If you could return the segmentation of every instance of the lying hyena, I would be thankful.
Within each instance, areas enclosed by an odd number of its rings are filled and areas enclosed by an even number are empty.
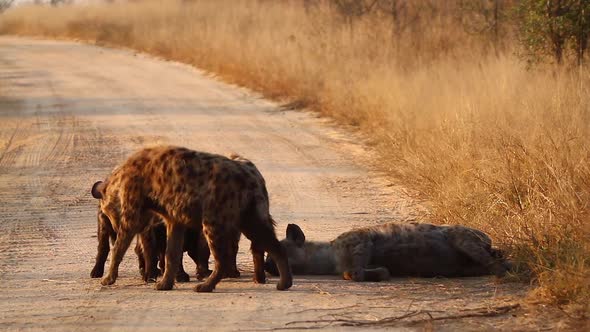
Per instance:
[[[491,240],[486,234],[478,230],[461,226],[438,226],[422,223],[391,223],[382,225],[362,228],[343,233],[331,242],[315,242],[305,241],[305,236],[300,227],[294,224],[288,224],[286,238],[281,243],[287,253],[291,269],[294,274],[330,274],[342,275],[344,279],[356,281],[375,281],[388,280],[391,276],[448,277],[460,277],[492,274],[503,276],[510,267],[499,251],[491,247]],[[265,269],[272,274],[276,274],[276,266],[270,256],[265,263]]]
[[[166,246],[166,227],[159,217],[158,219],[150,219],[150,224],[154,225],[138,235],[135,250],[139,263],[139,271],[144,281],[148,282],[157,278],[164,269],[164,258]],[[211,272],[208,268],[208,262],[210,255],[209,249],[205,239],[201,232],[189,228],[185,233],[184,246],[183,251],[187,252],[197,266],[196,276],[200,280],[208,276]],[[116,239],[116,232],[114,231],[110,221],[99,209],[98,214],[98,250],[95,265],[91,272],[91,278],[97,278],[102,277],[104,272],[104,267],[109,251],[109,239],[113,244]],[[176,277],[176,281],[181,282],[186,282],[190,281],[190,276],[184,270],[181,259]],[[149,217],[152,218],[157,218],[156,214]],[[159,260],[161,270],[157,268]]]
[[[292,279],[287,257],[275,235],[275,224],[270,215],[268,196],[264,179],[253,163],[244,159],[231,159],[223,156],[194,151],[180,147],[157,147],[144,149],[134,154],[114,171],[105,181],[95,183],[92,189],[92,196],[100,200],[100,209],[110,219],[117,236],[108,273],[100,282],[104,285],[113,284],[117,278],[119,265],[134,235],[142,232],[149,227],[149,213],[156,213],[164,219],[167,229],[167,243],[164,276],[155,286],[160,290],[168,290],[172,288],[181,257],[185,228],[202,229],[215,260],[215,269],[205,282],[196,286],[195,290],[199,292],[210,292],[235,264],[240,232],[250,239],[255,271],[255,282],[265,283],[264,256],[265,250],[277,262],[280,278],[277,289],[282,290],[292,287]]]

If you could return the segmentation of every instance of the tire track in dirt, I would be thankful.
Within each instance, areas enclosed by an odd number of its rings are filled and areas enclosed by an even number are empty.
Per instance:
[[[15,131],[5,152],[10,150],[12,144],[20,146],[11,154],[11,158],[3,160],[1,177],[4,183],[9,183],[12,187],[9,192],[4,190],[0,193],[0,198],[4,203],[3,215],[13,215],[11,222],[3,222],[1,229],[9,234],[9,246],[0,248],[7,256],[5,260],[0,260],[0,275],[6,274],[9,265],[13,269],[23,265],[34,265],[40,257],[45,258],[48,252],[52,251],[59,235],[47,218],[48,211],[47,202],[47,197],[56,196],[54,188],[60,184],[60,180],[54,170],[58,168],[62,157],[68,155],[68,151],[71,147],[65,133],[70,127],[62,110],[47,118],[42,115],[44,105],[37,104],[32,116],[17,124]],[[45,89],[52,90],[50,81],[36,83]],[[43,121],[47,123],[49,127],[45,128],[38,124]],[[34,222],[24,222],[29,218]],[[31,106],[24,104],[23,109]],[[33,263],[26,262],[33,259]]]
[[[20,126],[21,125],[17,124],[16,127],[10,136],[4,148],[4,149],[0,155],[0,168],[2,167],[7,151],[10,149],[14,139],[17,134],[18,134]]]

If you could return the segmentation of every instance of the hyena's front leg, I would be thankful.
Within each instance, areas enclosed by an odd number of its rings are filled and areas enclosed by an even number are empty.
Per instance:
[[[146,281],[146,280],[145,260],[143,250],[140,243],[139,238],[134,249],[134,250],[138,259],[138,268],[143,280]]]
[[[118,269],[121,262],[125,253],[129,247],[133,238],[134,234],[132,232],[125,230],[120,230],[117,234],[117,238],[114,245],[113,250],[112,248],[111,262],[108,274],[100,281],[103,286],[114,284],[118,276]]]
[[[197,279],[201,280],[209,276],[213,272],[209,268],[210,249],[204,236],[199,238],[197,258]]]
[[[189,256],[195,263],[197,267],[196,271],[197,279],[202,280],[210,275],[212,271],[208,267],[210,255],[210,250],[206,239],[201,230],[197,233],[195,233],[196,237],[188,236],[188,234],[185,238],[185,247]],[[188,244],[187,241],[192,241]]]
[[[237,255],[239,248],[238,246],[239,242],[239,235],[238,235],[236,240],[232,241],[230,249],[229,260],[228,269],[223,277],[226,278],[238,278],[240,277],[240,273],[237,267]]]
[[[378,282],[388,280],[392,277],[389,271],[386,267],[376,267],[374,268],[368,268],[364,269],[364,275],[365,281],[369,281]]]
[[[102,212],[99,212],[98,217],[98,244],[96,260],[95,265],[91,272],[91,278],[99,278],[103,276],[104,272],[104,266],[110,250],[109,240],[111,236],[115,237],[110,222]]]
[[[344,243],[335,246],[339,270],[343,272],[343,278],[347,280],[352,280],[357,282],[368,281],[365,272],[370,260],[370,251],[371,249],[369,245],[361,241],[357,241],[352,243]]]
[[[159,275],[159,271],[157,267],[158,254],[155,235],[151,229],[148,229],[139,235],[138,239],[142,252],[142,256],[140,260],[143,260],[143,268],[142,277],[145,282],[155,281]],[[141,263],[140,268],[141,270]]]
[[[176,275],[178,271],[180,262],[182,258],[182,251],[184,239],[185,227],[178,224],[171,223],[167,221],[166,225],[167,227],[167,239],[165,263],[165,271],[162,280],[156,284],[156,290],[168,290],[172,289]]]
[[[188,273],[184,270],[183,263],[183,254],[181,251],[181,258],[180,256],[178,271],[175,278],[177,282],[188,282],[190,281],[190,277]]]

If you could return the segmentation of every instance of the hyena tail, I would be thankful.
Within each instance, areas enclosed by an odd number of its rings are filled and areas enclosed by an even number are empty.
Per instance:
[[[242,213],[240,218],[242,227],[247,231],[255,232],[264,229],[271,232],[274,236],[276,223],[272,217],[269,212],[269,205],[268,200],[261,200],[252,198],[247,205],[246,209]]]
[[[251,248],[254,261],[255,277],[256,282],[261,283],[265,283],[264,260],[264,252],[267,252],[271,258],[275,261],[279,271],[280,279],[277,285],[277,289],[282,290],[286,290],[292,286],[292,276],[288,262],[288,258],[284,249],[281,245],[276,236],[275,229],[275,222],[269,212],[268,199],[263,202],[253,199],[248,206],[241,217],[241,230],[247,238],[251,239]]]

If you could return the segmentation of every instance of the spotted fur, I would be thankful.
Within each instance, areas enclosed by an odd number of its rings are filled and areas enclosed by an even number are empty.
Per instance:
[[[163,146],[140,150],[131,156],[111,173],[104,182],[96,182],[92,189],[93,197],[100,199],[100,210],[110,219],[113,230],[117,233],[109,273],[100,281],[104,285],[114,284],[118,275],[118,267],[134,235],[142,233],[152,225],[148,214],[154,213],[163,218],[167,229],[167,243],[164,276],[155,286],[160,290],[171,289],[179,266],[186,228],[203,232],[215,261],[214,271],[205,282],[196,286],[195,290],[201,292],[211,292],[222,277],[228,275],[235,264],[241,232],[251,240],[256,282],[265,283],[264,264],[264,252],[268,252],[277,262],[281,278],[276,287],[281,290],[287,289],[293,284],[286,255],[275,235],[275,224],[269,213],[269,201],[264,178],[252,162],[240,157],[231,159],[224,156],[195,151],[180,147]]]
[[[341,275],[346,279],[357,281],[375,281],[388,280],[391,276],[452,277],[476,276],[491,274],[502,277],[510,267],[510,263],[505,260],[501,252],[491,247],[491,239],[484,233],[478,230],[462,226],[440,226],[423,223],[410,222],[406,223],[393,223],[356,229],[342,234],[330,242],[320,242],[306,241],[305,236],[300,227],[294,224],[288,224],[286,239],[280,242],[288,254],[290,266],[294,274],[332,274]],[[266,270],[272,274],[276,274],[276,268],[270,256],[265,263]]]

